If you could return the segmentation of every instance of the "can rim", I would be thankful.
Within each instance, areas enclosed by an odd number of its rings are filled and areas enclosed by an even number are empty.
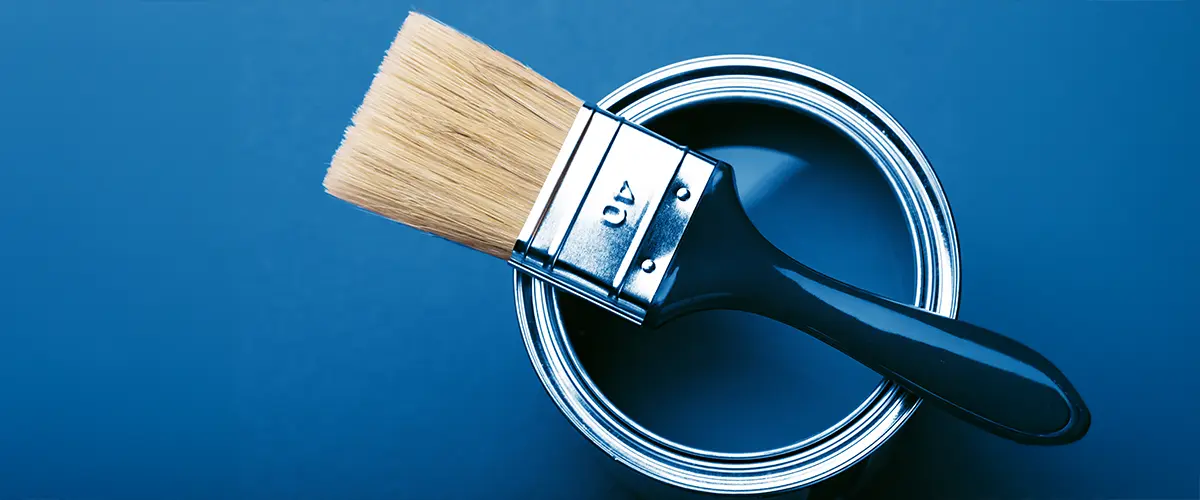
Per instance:
[[[762,494],[802,489],[845,470],[873,453],[898,431],[920,405],[920,399],[884,379],[856,410],[823,432],[788,446],[752,453],[723,453],[689,448],[656,435],[625,416],[600,393],[585,372],[568,339],[554,290],[549,284],[514,271],[514,292],[520,328],[532,363],[545,389],[571,423],[591,442],[619,462],[657,480],[691,490],[724,494]],[[638,123],[700,103],[735,100],[766,102],[798,110],[834,126],[871,156],[891,185],[906,214],[917,262],[915,305],[945,316],[956,317],[959,302],[960,268],[957,236],[948,201],[928,160],[898,122],[867,96],[833,76],[801,64],[776,58],[751,55],[719,55],[686,60],[658,68],[628,82],[597,102],[598,106]]]

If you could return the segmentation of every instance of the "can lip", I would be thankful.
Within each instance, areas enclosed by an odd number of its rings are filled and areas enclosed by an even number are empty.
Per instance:
[[[690,490],[723,494],[763,494],[803,489],[847,469],[874,452],[899,430],[920,404],[920,399],[884,379],[856,410],[825,431],[788,446],[754,453],[722,453],[690,448],[657,436],[619,412],[591,382],[570,344],[552,286],[514,270],[514,291],[518,320],[530,359],[545,389],[562,412],[582,434],[616,460],[654,479]],[[931,166],[910,136],[880,106],[853,87],[817,69],[782,59],[752,55],[720,55],[691,59],[664,66],[632,80],[598,101],[597,105],[634,122],[641,122],[694,105],[735,100],[765,102],[801,111],[834,126],[868,153],[889,181],[906,214],[917,261],[915,305],[946,316],[957,316],[960,282],[958,242],[950,206]]]

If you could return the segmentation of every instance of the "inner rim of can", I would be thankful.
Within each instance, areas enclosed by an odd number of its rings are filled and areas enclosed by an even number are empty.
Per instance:
[[[660,481],[695,490],[720,493],[767,493],[803,488],[846,469],[876,450],[899,429],[919,405],[919,399],[884,379],[854,412],[824,432],[783,448],[749,453],[721,453],[687,447],[655,435],[621,413],[594,387],[569,342],[553,287],[519,272],[514,273],[518,317],[533,365],[549,394],[579,431],[616,460]],[[767,103],[803,112],[834,127],[857,144],[883,172],[901,204],[909,225],[917,263],[915,305],[953,318],[957,312],[959,284],[959,260],[955,230],[948,204],[929,163],[905,131],[875,103],[843,82],[807,66],[778,59],[756,56],[715,56],[684,61],[655,70],[633,80],[599,101],[597,105],[638,124],[698,104],[734,101]]]

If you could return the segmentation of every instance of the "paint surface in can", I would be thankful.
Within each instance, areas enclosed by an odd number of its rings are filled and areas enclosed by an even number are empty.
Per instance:
[[[783,447],[821,433],[853,412],[878,385],[881,377],[831,347],[802,332],[759,316],[730,311],[709,311],[689,316],[656,330],[636,327],[562,293],[559,302],[572,345],[593,383],[615,407],[647,430],[684,446],[725,453],[747,453]],[[653,130],[733,164],[740,195],[754,224],[779,248],[815,269],[852,284],[901,301],[912,302],[916,285],[914,251],[904,212],[882,172],[857,144],[820,120],[797,111],[756,103],[734,101],[706,104],[674,112],[647,124]]]

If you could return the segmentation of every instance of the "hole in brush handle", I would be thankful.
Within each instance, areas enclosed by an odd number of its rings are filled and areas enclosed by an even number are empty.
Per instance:
[[[1021,343],[986,329],[881,297],[841,282],[802,265],[774,247],[755,228],[743,210],[734,187],[732,170],[723,164],[712,178],[681,242],[667,289],[647,320],[652,326],[689,313],[714,309],[740,310],[774,319],[816,337],[955,416],[999,436],[1026,444],[1066,444],[1082,438],[1090,424],[1090,415],[1079,394],[1060,371],[1043,356]]]

